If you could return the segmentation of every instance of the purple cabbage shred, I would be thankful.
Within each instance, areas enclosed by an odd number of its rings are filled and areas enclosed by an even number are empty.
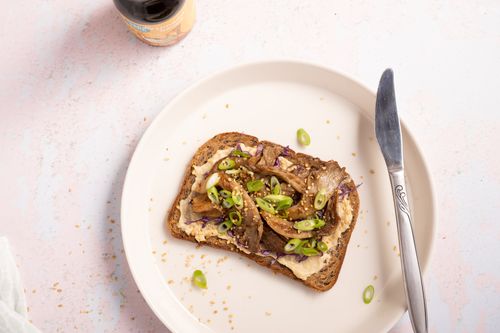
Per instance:
[[[290,149],[288,145],[283,149],[283,150],[281,154],[279,155],[285,157],[286,157],[290,155]]]
[[[339,187],[340,191],[339,196],[340,199],[342,199],[352,191],[345,183],[342,183]],[[364,184],[363,183],[359,183],[361,184],[356,185],[356,188],[360,188],[359,187]]]
[[[187,221],[184,223],[188,225],[190,224],[198,222],[202,222],[202,227],[204,228],[210,222],[220,223],[224,221],[224,218],[220,217],[216,218],[211,218],[204,216],[202,218],[195,220]]]
[[[262,249],[261,254],[265,256],[269,256],[271,253],[271,251],[269,250],[263,250]]]
[[[255,155],[256,156],[260,155],[262,153],[264,146],[263,148],[263,144],[259,144],[257,147]]]

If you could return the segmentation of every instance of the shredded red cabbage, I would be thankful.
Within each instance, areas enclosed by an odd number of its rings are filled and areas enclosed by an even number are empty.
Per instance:
[[[279,157],[288,157],[290,154],[290,150],[289,146],[286,146],[283,150],[278,156],[275,160],[273,167],[279,167],[281,164],[279,160]]]
[[[235,236],[233,231],[232,230],[228,230],[227,233],[228,236],[233,237]]]
[[[271,251],[269,250],[263,250],[262,249],[261,254],[265,256],[269,256],[271,253]]]
[[[263,144],[259,144],[257,147],[255,155],[256,156],[260,155],[262,152],[264,147]]]
[[[211,218],[204,216],[202,218],[195,220],[187,221],[184,223],[188,225],[190,224],[198,222],[202,222],[202,228],[206,227],[206,226],[209,222],[213,222],[217,224],[223,222],[225,218],[221,217],[215,218]]]
[[[347,195],[353,191],[344,183],[340,184],[342,185],[339,185],[340,192],[339,194],[339,198],[342,199]],[[356,188],[360,188],[359,187],[364,184],[363,183],[359,183],[361,184],[356,185]]]
[[[283,150],[281,154],[279,155],[282,156],[286,157],[290,155],[290,149],[288,145],[283,149]]]

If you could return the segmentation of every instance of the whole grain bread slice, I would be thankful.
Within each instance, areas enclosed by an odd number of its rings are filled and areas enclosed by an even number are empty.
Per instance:
[[[305,280],[298,279],[290,269],[282,265],[271,257],[261,256],[251,253],[249,254],[239,250],[239,248],[223,239],[216,237],[208,237],[205,242],[199,243],[195,237],[184,232],[178,225],[181,214],[179,207],[181,200],[186,199],[190,194],[192,185],[195,181],[195,177],[192,173],[193,166],[199,166],[205,164],[210,157],[220,150],[229,148],[233,148],[238,144],[243,144],[246,146],[257,146],[260,141],[256,137],[236,132],[229,132],[217,135],[209,140],[198,149],[191,160],[186,169],[183,181],[179,193],[175,199],[167,216],[166,221],[166,225],[168,229],[174,237],[196,243],[234,252],[249,258],[259,264],[303,283],[307,286],[319,291],[326,291],[332,288],[338,278],[346,253],[350,238],[355,226],[358,215],[360,202],[356,186],[347,173],[346,174],[350,180],[344,185],[347,189],[346,192],[351,204],[353,216],[350,226],[345,232],[343,232],[329,261],[320,271],[310,276]],[[304,160],[311,159],[314,157],[304,154],[296,153],[296,156]]]

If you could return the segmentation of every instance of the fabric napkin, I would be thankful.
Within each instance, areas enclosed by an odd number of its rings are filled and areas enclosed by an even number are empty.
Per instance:
[[[8,240],[4,237],[0,237],[0,332],[5,333],[42,333],[38,329],[29,322],[27,316],[27,310],[24,292],[21,283],[18,270],[13,257],[10,251]]]

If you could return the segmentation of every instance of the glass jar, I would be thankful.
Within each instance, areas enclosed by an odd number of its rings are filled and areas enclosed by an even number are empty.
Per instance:
[[[115,5],[119,11],[130,31],[141,40],[150,45],[157,46],[166,46],[174,44],[187,35],[191,30],[194,24],[195,18],[195,9],[194,0],[114,0]]]

